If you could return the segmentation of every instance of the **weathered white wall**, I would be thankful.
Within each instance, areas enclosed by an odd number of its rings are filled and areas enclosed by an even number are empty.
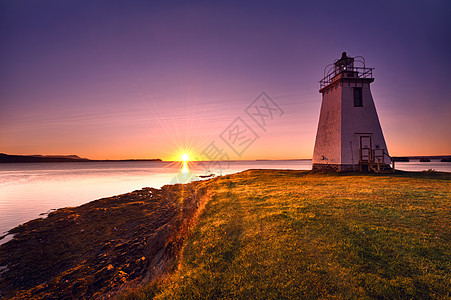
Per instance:
[[[341,88],[337,87],[323,95],[323,97],[315,144],[313,158],[313,164],[341,164],[341,115],[342,117],[341,108]]]

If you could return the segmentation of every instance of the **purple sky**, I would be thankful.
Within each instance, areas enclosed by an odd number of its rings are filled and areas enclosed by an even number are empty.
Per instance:
[[[372,91],[390,155],[451,155],[451,1],[317,1],[307,4],[297,1],[170,1],[80,1],[36,1],[0,0],[0,152],[11,154],[75,154],[91,158],[146,158],[178,159],[179,152],[187,151],[197,157],[213,141],[234,159],[276,158],[311,158],[321,102],[318,82],[323,76],[324,67],[346,51],[351,56],[364,55],[368,67],[375,67]],[[238,157],[218,137],[239,116],[254,129],[259,138]],[[264,90],[285,113],[267,124],[266,131],[261,130],[245,114],[244,109]]]

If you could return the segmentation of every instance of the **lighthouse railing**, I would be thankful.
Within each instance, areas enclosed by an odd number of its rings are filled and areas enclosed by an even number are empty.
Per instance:
[[[374,149],[365,147],[359,149],[359,161],[360,171],[368,171],[372,170],[379,173],[383,170],[387,170],[386,167],[389,164],[385,157],[388,157],[391,161],[393,163],[392,172],[394,172],[394,161],[388,154],[384,149]]]
[[[320,85],[320,89],[328,85],[332,82],[333,82],[336,76],[343,73],[353,74],[353,76],[351,77],[358,78],[373,78],[372,72],[374,68],[358,67],[349,67],[342,69],[338,70],[332,69],[330,71],[323,79],[319,81]]]

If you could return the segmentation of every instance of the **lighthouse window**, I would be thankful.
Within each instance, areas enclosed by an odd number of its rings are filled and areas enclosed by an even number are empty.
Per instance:
[[[355,87],[354,90],[354,106],[357,107],[363,107],[362,94],[362,88],[360,87]]]

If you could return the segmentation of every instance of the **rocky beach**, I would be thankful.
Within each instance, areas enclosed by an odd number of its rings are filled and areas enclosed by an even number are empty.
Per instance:
[[[78,207],[63,208],[49,213],[46,218],[35,219],[13,229],[9,233],[15,235],[12,240],[0,246],[0,298],[13,299],[31,298],[35,299],[76,298],[104,298],[120,294],[122,290],[138,286],[162,275],[174,268],[174,263],[185,238],[188,228],[193,222],[207,194],[202,182],[190,183],[192,184],[165,186],[160,189],[146,188],[125,194],[93,201]]]

